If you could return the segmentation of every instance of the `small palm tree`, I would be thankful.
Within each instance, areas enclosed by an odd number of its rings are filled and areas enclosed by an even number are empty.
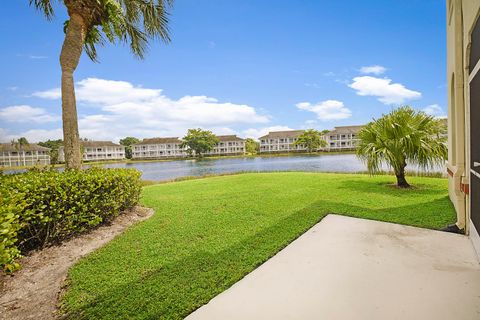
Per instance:
[[[415,164],[425,169],[444,163],[447,156],[446,127],[442,121],[426,114],[415,110],[408,106],[403,106],[366,125],[359,133],[360,142],[357,149],[357,156],[367,164],[368,170],[372,175],[379,172],[382,164],[385,163],[392,167],[396,175],[398,187],[406,188],[410,187],[405,177],[405,168],[408,163]]]
[[[29,144],[28,140],[25,137],[21,137],[17,140],[13,139],[12,141],[11,139],[11,145],[17,150],[22,149],[27,146],[29,145]]]
[[[79,169],[81,165],[81,158],[73,74],[78,65],[83,49],[91,60],[97,61],[96,45],[102,45],[107,41],[114,43],[128,43],[133,54],[143,59],[149,38],[158,38],[166,42],[170,42],[168,26],[168,8],[173,4],[173,0],[57,0],[66,7],[69,17],[64,26],[65,37],[60,56],[60,61],[62,72],[61,86],[62,96],[62,113],[64,140],[64,147],[66,167],[70,169]],[[56,0],[29,0],[30,4],[42,12],[49,21],[54,15],[54,10],[52,4]]]

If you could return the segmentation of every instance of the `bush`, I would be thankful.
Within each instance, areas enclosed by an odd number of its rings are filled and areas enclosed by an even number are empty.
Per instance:
[[[141,173],[134,169],[110,169],[92,168],[88,170],[60,172],[53,170],[40,171],[34,170],[19,174],[7,175],[0,175],[0,265],[4,271],[11,272],[19,267],[15,260],[23,252],[44,247],[50,244],[57,243],[67,238],[95,227],[116,217],[120,212],[137,204],[139,199],[141,189],[140,180]]]

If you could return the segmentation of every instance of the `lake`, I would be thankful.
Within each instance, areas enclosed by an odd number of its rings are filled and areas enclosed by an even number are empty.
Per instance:
[[[120,163],[105,164],[104,167],[109,168],[135,168],[143,172],[142,179],[149,180],[168,180],[188,176],[201,176],[215,174],[231,173],[249,171],[256,172],[279,171],[298,171],[321,172],[358,172],[368,170],[362,162],[358,160],[354,154],[326,154],[328,155],[294,156],[264,157],[216,158],[218,159],[183,160],[156,162]],[[428,171],[445,173],[445,169],[442,166]],[[407,170],[416,171],[422,171],[415,167],[407,167]]]

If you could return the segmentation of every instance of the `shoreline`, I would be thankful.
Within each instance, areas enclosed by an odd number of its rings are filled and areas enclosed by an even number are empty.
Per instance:
[[[344,172],[338,171],[313,171],[291,170],[272,170],[268,171],[242,171],[218,173],[193,176],[183,176],[171,179],[157,180],[142,179],[141,182],[143,188],[155,185],[172,183],[193,180],[207,179],[209,178],[247,174],[258,174],[285,173],[308,173],[348,175],[372,175],[367,171]],[[406,177],[418,177],[438,179],[447,179],[447,175],[439,172],[427,173],[429,172],[424,173],[412,171],[406,171]],[[382,171],[374,176],[395,176],[394,171]]]
[[[109,164],[125,163],[126,164],[145,163],[168,162],[187,160],[211,160],[224,159],[247,158],[253,158],[260,157],[265,158],[276,157],[315,156],[346,154],[355,154],[355,151],[337,151],[331,152],[319,151],[321,152],[309,153],[300,152],[288,153],[265,153],[224,156],[205,156],[201,158],[193,157],[168,158],[166,159],[140,159],[136,160],[132,159],[115,160],[93,161],[83,162],[81,166],[91,166]],[[63,168],[65,164],[61,163],[62,164],[55,164],[39,166],[27,166],[5,167],[0,167],[0,171],[27,170],[33,168]]]

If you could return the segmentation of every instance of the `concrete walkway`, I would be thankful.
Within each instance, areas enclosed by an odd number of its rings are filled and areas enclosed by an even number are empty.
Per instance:
[[[299,319],[303,320],[314,319],[341,320],[345,319],[386,320],[398,319],[471,320],[480,320],[480,266],[471,243],[467,237],[459,235],[374,221],[329,215],[294,242],[233,286],[187,317],[188,320],[212,320]]]

